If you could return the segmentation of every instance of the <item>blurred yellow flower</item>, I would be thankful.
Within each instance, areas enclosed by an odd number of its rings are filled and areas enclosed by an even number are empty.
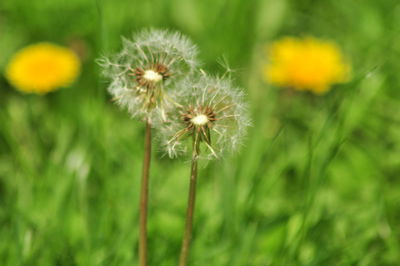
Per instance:
[[[278,86],[285,87],[291,87],[298,90],[306,90],[311,91],[317,94],[321,94],[327,92],[332,84],[345,82],[349,77],[350,66],[345,61],[338,47],[333,43],[316,39],[311,37],[303,38],[286,37],[272,44],[267,50],[269,58],[269,62],[266,66],[264,71],[267,81]]]
[[[14,87],[24,92],[41,94],[58,89],[58,88],[70,85],[77,77],[80,71],[80,62],[77,56],[72,50],[50,43],[38,43],[26,47],[17,52],[10,61],[5,71],[5,76]]]

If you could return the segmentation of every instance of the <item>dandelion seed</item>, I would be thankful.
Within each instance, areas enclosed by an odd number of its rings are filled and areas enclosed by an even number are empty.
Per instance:
[[[197,53],[197,48],[190,40],[178,33],[159,30],[146,30],[134,36],[133,40],[123,39],[123,47],[121,52],[115,56],[110,58],[101,58],[100,63],[103,67],[105,76],[111,80],[108,90],[119,105],[127,109],[130,114],[134,117],[146,120],[148,119],[153,120],[155,115],[160,115],[165,121],[165,109],[167,105],[174,104],[168,95],[168,91],[180,80],[191,74],[198,64],[196,59]]]
[[[217,78],[204,75],[194,78],[188,78],[180,82],[177,86],[174,96],[180,105],[175,107],[169,111],[169,120],[160,126],[160,138],[170,156],[174,157],[188,152],[191,148],[190,140],[199,141],[193,145],[204,144],[202,150],[198,153],[209,159],[220,157],[225,151],[234,150],[242,140],[249,122],[246,106],[243,102],[243,91],[233,87],[229,79]]]
[[[72,50],[50,43],[39,43],[25,47],[14,55],[6,68],[5,75],[11,85],[23,92],[43,94],[57,89],[61,87],[65,87],[71,84],[77,77],[80,71],[80,62],[77,56]]]
[[[274,43],[268,49],[268,54],[270,62],[265,66],[265,78],[271,83],[281,87],[290,87],[297,90],[310,91],[317,94],[321,94],[327,92],[333,84],[346,82],[349,78],[350,66],[346,62],[341,53],[339,48],[333,43],[316,39],[311,37],[301,39],[299,38],[288,37]]]

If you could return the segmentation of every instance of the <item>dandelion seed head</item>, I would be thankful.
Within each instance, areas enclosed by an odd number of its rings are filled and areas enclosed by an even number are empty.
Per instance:
[[[111,80],[108,90],[118,105],[128,110],[132,117],[154,120],[155,116],[165,113],[165,109],[170,103],[169,92],[175,85],[180,80],[191,74],[198,65],[197,58],[197,47],[186,37],[177,32],[162,30],[151,29],[140,32],[131,39],[124,38],[122,50],[117,54],[111,57],[103,57],[98,61],[103,68],[103,75],[107,78]]]
[[[171,158],[191,152],[192,148],[192,141],[197,138],[200,142],[201,146],[200,157],[210,159],[220,158],[226,152],[231,152],[237,149],[241,144],[250,123],[247,110],[247,106],[244,102],[244,94],[242,90],[233,86],[231,80],[222,78],[205,75],[201,75],[194,78],[187,78],[178,83],[176,89],[173,94],[174,99],[179,104],[168,110],[168,121],[160,124],[159,138],[166,152]]]

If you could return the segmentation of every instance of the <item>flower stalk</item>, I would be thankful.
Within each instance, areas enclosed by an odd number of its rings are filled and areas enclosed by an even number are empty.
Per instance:
[[[149,174],[151,158],[151,124],[147,119],[146,124],[144,144],[144,152],[143,167],[141,184],[140,199],[140,212],[139,217],[140,215],[139,221],[140,219],[139,226],[139,266],[147,266],[147,224],[148,202],[149,178]]]
[[[182,244],[180,257],[179,266],[186,266],[189,255],[190,244],[192,236],[193,222],[193,218],[195,206],[196,194],[196,190],[198,167],[198,159],[200,151],[199,146],[200,143],[199,138],[199,134],[195,134],[193,137],[194,141],[193,142],[193,150],[191,162],[191,168],[189,190],[188,203],[186,215],[185,228]]]

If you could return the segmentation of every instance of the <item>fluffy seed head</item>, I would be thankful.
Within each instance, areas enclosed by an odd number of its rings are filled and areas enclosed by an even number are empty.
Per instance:
[[[171,103],[168,94],[178,81],[191,74],[198,65],[196,58],[197,54],[197,48],[189,39],[177,32],[173,32],[161,30],[145,30],[135,35],[132,40],[123,39],[123,46],[121,52],[114,56],[109,58],[103,58],[99,60],[100,64],[103,68],[103,72],[104,76],[111,80],[108,90],[120,106],[127,109],[130,114],[134,117],[153,120],[157,114],[164,114],[166,106]]]
[[[200,157],[209,159],[218,158],[227,151],[235,150],[241,142],[250,123],[247,114],[247,108],[243,101],[244,94],[240,89],[233,87],[229,79],[218,78],[205,75],[203,75],[185,79],[178,83],[173,95],[174,99],[178,104],[173,108],[168,110],[168,121],[160,124],[159,137],[167,153],[172,157],[192,152],[192,148],[198,142],[200,148],[199,153]]]

